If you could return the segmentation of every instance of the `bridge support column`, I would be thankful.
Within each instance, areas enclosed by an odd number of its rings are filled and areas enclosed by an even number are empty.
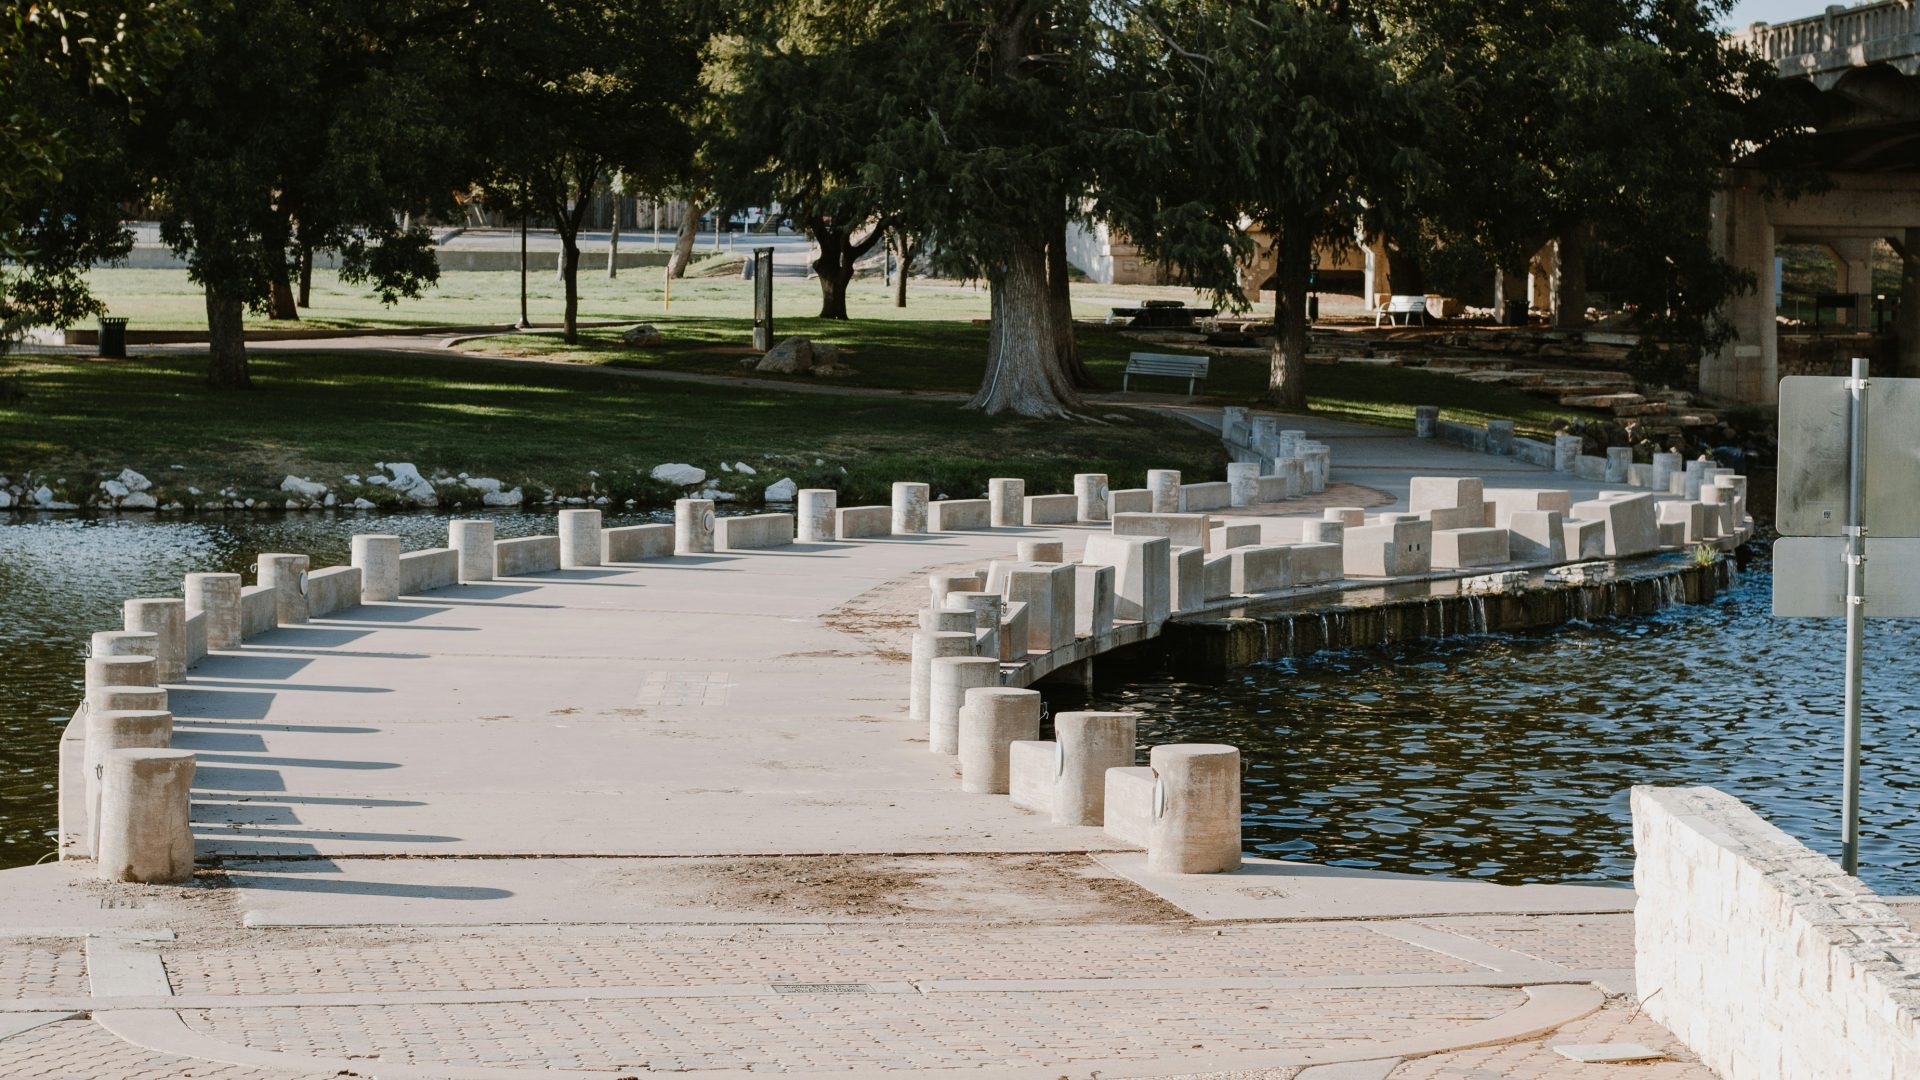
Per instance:
[[[1729,184],[1714,195],[1712,239],[1718,253],[1735,267],[1753,276],[1754,288],[1729,299],[1719,316],[1732,335],[1717,351],[1701,357],[1698,388],[1708,395],[1737,402],[1769,404],[1777,400],[1778,388],[1777,328],[1775,321],[1774,270],[1775,231],[1768,217],[1766,201],[1757,182],[1732,177]]]
[[[1898,346],[1897,374],[1901,377],[1920,377],[1920,228],[1909,227],[1903,230],[1901,241],[1901,254],[1900,303],[1897,326]]]
[[[1529,260],[1526,285],[1529,310],[1546,313],[1551,317],[1553,310],[1554,282],[1557,277],[1558,252],[1556,244],[1548,243],[1539,249]]]
[[[1846,320],[1850,326],[1863,327],[1871,316],[1871,297],[1873,292],[1872,263],[1874,239],[1862,237],[1849,237],[1829,241],[1826,245],[1835,260],[1838,271],[1836,292],[1851,294],[1861,298]]]

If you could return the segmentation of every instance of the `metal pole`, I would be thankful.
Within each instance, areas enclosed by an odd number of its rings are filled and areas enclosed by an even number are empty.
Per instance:
[[[1866,559],[1865,486],[1867,458],[1869,363],[1865,358],[1853,358],[1849,392],[1849,473],[1846,538],[1847,587],[1846,600],[1846,654],[1844,684],[1844,739],[1842,867],[1849,875],[1858,873],[1859,836],[1859,781],[1861,734],[1861,688],[1864,623]]]
[[[520,317],[518,327],[524,329],[531,326],[528,314],[527,271],[528,255],[528,209],[527,205],[528,185],[523,177],[522,188],[522,208],[520,234]]]

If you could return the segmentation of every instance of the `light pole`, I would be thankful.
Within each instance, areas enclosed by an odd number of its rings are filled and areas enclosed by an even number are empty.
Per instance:
[[[520,316],[515,328],[526,329],[531,327],[528,311],[527,269],[528,263],[528,184],[523,176],[521,187],[522,191],[520,233]]]

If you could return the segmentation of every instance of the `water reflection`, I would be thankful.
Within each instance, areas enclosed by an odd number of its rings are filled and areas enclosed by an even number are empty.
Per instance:
[[[1361,867],[1474,876],[1502,882],[1631,880],[1628,788],[1633,784],[1713,784],[1743,798],[1779,827],[1829,854],[1838,850],[1840,624],[1835,620],[1776,620],[1770,615],[1767,567],[1758,562],[1736,588],[1710,607],[1678,607],[1646,620],[1572,626],[1550,634],[1487,636],[1262,665],[1223,684],[1182,684],[1163,677],[1097,692],[1097,707],[1132,707],[1146,712],[1141,742],[1222,741],[1240,745],[1247,759],[1245,822],[1249,849],[1272,856]],[[1878,620],[1869,627],[1863,876],[1882,891],[1920,892],[1920,732],[1920,664],[1910,623]]]

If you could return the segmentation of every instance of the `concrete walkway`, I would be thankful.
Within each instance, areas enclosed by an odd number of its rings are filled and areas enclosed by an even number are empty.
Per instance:
[[[195,828],[208,869],[191,888],[98,885],[78,862],[0,872],[0,1076],[459,1077],[938,1073],[998,1077],[1252,1075],[1323,1080],[1366,1077],[1613,1076],[1555,1055],[1559,1043],[1628,1040],[1685,1057],[1666,1034],[1612,998],[1631,986],[1631,894],[1622,889],[1488,884],[1253,860],[1237,875],[1164,878],[1096,829],[1066,827],[958,789],[953,759],[928,753],[924,726],[905,720],[906,644],[929,570],[1009,554],[1017,537],[1059,537],[1074,554],[1090,530],[1062,528],[940,535],[675,559],[443,589],[268,633],[206,660],[172,694],[178,745],[198,752]],[[1370,429],[1329,431],[1342,474],[1380,479],[1374,502],[1405,496],[1393,459],[1426,470],[1486,458]],[[1705,1078],[1698,1066],[1668,1062],[1631,1075]]]

